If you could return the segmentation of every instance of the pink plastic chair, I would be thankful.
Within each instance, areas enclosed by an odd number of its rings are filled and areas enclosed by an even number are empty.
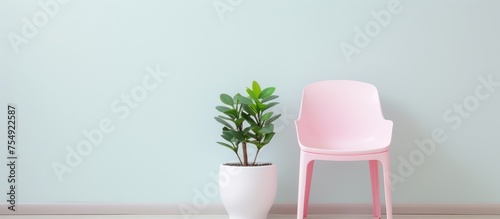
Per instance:
[[[392,121],[385,120],[382,114],[377,88],[370,84],[362,82],[345,80],[332,80],[316,82],[304,87],[299,117],[295,122],[297,130],[298,141],[301,149],[300,158],[300,168],[298,198],[298,219],[307,218],[309,197],[314,161],[318,160],[341,161],[356,161],[365,160],[369,161],[373,200],[374,218],[381,218],[380,201],[380,194],[378,170],[378,162],[382,163],[384,180],[387,219],[392,219],[392,214],[389,147],[392,135]]]

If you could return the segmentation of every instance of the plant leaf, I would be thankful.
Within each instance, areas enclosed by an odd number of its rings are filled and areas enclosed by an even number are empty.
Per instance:
[[[264,111],[280,103],[276,102],[273,102],[266,105],[266,106],[262,108],[262,111]]]
[[[249,105],[251,109],[255,112],[259,112],[259,108],[258,110],[257,107],[255,104],[251,104]]]
[[[238,111],[235,109],[231,109],[223,113],[229,116],[234,119],[235,118],[239,117],[238,116]]]
[[[261,88],[257,81],[253,81],[252,86],[253,93],[254,93],[257,98],[259,96],[261,92]]]
[[[237,100],[240,100],[238,101],[244,104],[249,104],[247,105],[253,104],[253,103],[252,99],[239,95],[238,97],[237,95]]]
[[[233,98],[233,102],[236,104],[239,104],[238,96],[242,96],[238,93],[236,94],[235,94]]]
[[[239,143],[244,141],[245,139],[245,138],[241,132],[239,131],[234,130],[230,130],[231,134],[233,135],[233,139],[230,141],[236,144],[240,144]]]
[[[223,132],[222,137],[228,141],[236,145],[237,145],[241,142],[239,138],[239,136],[235,136],[239,134],[237,131],[233,130],[226,130],[224,131]]]
[[[258,133],[258,132],[261,128],[259,125],[255,124],[256,125],[251,125],[251,127],[250,127],[254,132]]]
[[[256,114],[256,112],[248,105],[243,105],[243,110],[249,114],[255,116]]]
[[[222,133],[221,137],[230,142],[231,142],[231,141],[233,137],[232,133],[228,130],[224,130]]]
[[[233,151],[237,150],[236,149],[235,147],[226,143],[220,142],[216,142],[219,144],[232,150]]]
[[[255,91],[253,91],[248,88],[247,87],[246,91],[253,100],[257,102],[258,100],[258,95],[253,92]]]
[[[280,97],[276,95],[272,95],[268,97],[262,99],[262,103],[264,103],[277,98]]]
[[[231,108],[224,106],[217,106],[216,109],[221,112],[224,113],[230,110],[231,110]]]
[[[265,122],[266,126],[268,124],[270,124],[276,120],[281,116],[281,114],[277,114],[279,115],[276,115],[271,118]]]
[[[231,121],[233,120],[229,117],[227,117],[220,115],[218,116],[216,116],[222,119],[229,120],[227,121]]]
[[[263,143],[263,145],[266,145],[267,144],[271,141],[275,134],[274,132],[270,132],[272,133],[267,133],[264,138]]]
[[[244,120],[245,122],[245,118],[240,118],[234,121],[236,127],[240,127],[240,126],[243,122]]]
[[[234,129],[228,122],[223,119],[218,117],[214,117],[216,121],[217,121],[222,124],[226,127],[232,130]]]
[[[246,127],[246,128],[241,131],[246,135],[247,134],[248,134],[251,129],[250,127]]]
[[[260,110],[265,111],[262,109],[266,108],[267,105],[266,104],[258,103],[256,105],[258,110]]]
[[[257,141],[250,141],[247,143],[250,143],[258,147],[257,145],[259,145],[259,142]]]
[[[269,113],[265,113],[261,118],[261,121],[265,121],[269,119],[270,119],[273,114],[273,112],[267,112]]]
[[[256,139],[257,137],[257,136],[249,132],[245,135],[251,136],[249,137]]]
[[[223,94],[220,95],[220,100],[224,103],[230,106],[233,106],[234,104],[233,98],[232,97],[228,95],[223,93]]]
[[[266,89],[262,90],[259,96],[260,99],[262,99],[266,98],[270,96],[274,93],[275,89],[274,87],[270,87],[268,88],[264,88]]]
[[[251,126],[256,125],[257,125],[256,121],[250,116],[248,114],[244,113],[242,113],[242,116]]]
[[[273,132],[274,128],[274,125],[272,124],[268,124],[266,125],[261,129],[259,131],[260,133],[265,134]]]

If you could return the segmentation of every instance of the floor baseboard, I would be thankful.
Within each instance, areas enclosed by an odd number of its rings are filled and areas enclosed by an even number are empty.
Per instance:
[[[2,216],[2,219],[183,219],[184,217],[180,215],[110,215],[42,215],[18,215],[12,216]],[[500,216],[496,215],[448,215],[394,215],[393,219],[499,219]],[[309,215],[306,219],[373,219],[373,215]],[[190,219],[228,219],[228,215],[199,215],[197,216],[190,217]],[[297,219],[296,215],[269,215],[267,219]],[[384,215],[382,219],[386,218]]]
[[[123,204],[119,203],[111,204],[79,204],[75,203],[63,204],[48,204],[29,203],[16,205],[16,212],[8,210],[8,205],[4,204],[0,205],[0,215],[9,215],[79,215],[183,215],[185,219],[199,215],[225,215],[226,212],[223,206],[219,204],[211,204],[202,206],[190,204]],[[440,204],[394,204],[393,209],[394,215],[500,215],[500,204],[476,205]],[[365,215],[370,215],[373,210],[371,204],[311,204],[309,208],[310,215],[354,215],[358,214]],[[278,215],[292,215],[296,213],[296,204],[275,204],[269,214]],[[382,207],[382,212],[385,212],[384,207]]]
[[[500,215],[500,204],[469,205],[465,204],[393,204],[393,213],[397,215]],[[311,204],[309,207],[309,211],[313,214],[370,214],[373,212],[373,208],[371,204]],[[290,214],[296,211],[296,205],[288,204],[276,204],[271,211],[272,213],[279,214]],[[382,206],[382,212],[385,213],[385,206]]]

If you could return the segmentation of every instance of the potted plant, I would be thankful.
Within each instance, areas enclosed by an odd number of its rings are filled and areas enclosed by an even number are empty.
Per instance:
[[[224,105],[215,107],[221,114],[214,119],[223,125],[221,137],[225,140],[217,143],[233,151],[238,159],[238,162],[225,163],[220,165],[219,178],[219,187],[222,201],[229,215],[230,219],[265,219],[275,199],[277,188],[277,169],[275,164],[269,163],[261,163],[257,162],[257,157],[262,148],[270,143],[275,134],[273,122],[280,117],[280,114],[275,115],[269,110],[279,102],[273,102],[278,96],[272,94],[276,91],[274,87],[269,87],[262,90],[258,82],[253,81],[252,87],[245,90],[248,96],[244,96],[238,93],[232,96],[224,93],[220,95],[220,99]],[[256,147],[256,152],[254,157],[249,157],[248,148],[251,144]]]

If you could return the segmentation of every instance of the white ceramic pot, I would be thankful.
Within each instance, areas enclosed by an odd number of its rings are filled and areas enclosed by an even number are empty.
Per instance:
[[[222,203],[223,203],[228,213],[230,219],[266,219],[269,211],[273,205],[277,190],[277,168],[275,164],[264,166],[252,166],[248,167],[236,166],[230,166],[222,164],[220,165],[219,178],[219,186]]]

